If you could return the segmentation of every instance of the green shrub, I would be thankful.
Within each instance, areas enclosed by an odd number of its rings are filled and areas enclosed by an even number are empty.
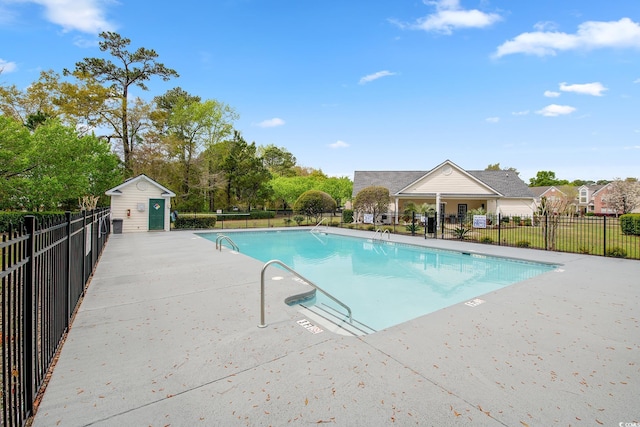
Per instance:
[[[217,220],[214,216],[206,217],[189,217],[179,216],[174,223],[175,229],[205,229],[214,228]]]
[[[405,226],[406,231],[413,233],[415,233],[419,231],[421,227],[419,223],[417,222],[415,223],[409,224]]]
[[[487,236],[485,236],[479,241],[482,243],[488,244],[492,244],[493,243],[493,239],[491,237]]]
[[[620,223],[621,231],[626,235],[640,235],[640,214],[625,214],[620,216]]]
[[[244,220],[249,219],[253,220],[260,219],[270,219],[275,217],[275,212],[273,211],[256,210],[249,212],[249,216],[245,213],[231,214],[226,214],[218,219],[222,221],[231,220]]]
[[[516,243],[516,246],[522,248],[526,248],[530,247],[530,243],[529,241],[521,240]]]
[[[335,201],[328,193],[317,190],[308,190],[301,194],[295,202],[293,208],[295,212],[306,215],[308,217],[313,217],[316,223],[320,221],[323,213],[336,211],[337,205]]]
[[[513,222],[515,225],[519,225],[521,221],[521,217],[519,216],[513,216]]]
[[[304,216],[300,215],[295,215],[293,218],[293,219],[299,227],[301,225],[305,218]]]
[[[590,254],[591,252],[589,248],[587,247],[582,246],[578,248],[577,252],[581,254]]]
[[[345,223],[352,223],[354,218],[354,211],[350,209],[344,209],[342,212],[342,221]]]
[[[368,225],[366,228],[367,231],[375,231],[375,226],[373,225]]]
[[[49,220],[64,216],[65,212],[50,211],[48,212],[0,212],[0,233],[7,232],[12,225],[15,230],[17,226],[24,224],[24,217],[29,216],[34,216],[38,225]]]
[[[453,231],[456,238],[462,240],[466,239],[467,235],[471,230],[471,229],[463,227],[456,227]]]
[[[627,253],[625,249],[618,247],[613,247],[606,250],[606,256],[620,258],[625,258],[627,257]]]
[[[510,223],[510,218],[509,216],[505,216],[500,218],[500,222],[503,223],[507,224]]]
[[[530,218],[525,218],[524,221],[524,225],[527,226],[532,226],[532,219]]]

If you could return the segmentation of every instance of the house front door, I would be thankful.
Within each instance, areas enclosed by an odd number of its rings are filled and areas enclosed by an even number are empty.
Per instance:
[[[165,199],[149,199],[149,230],[164,230],[165,214]]]
[[[466,204],[458,204],[458,223],[463,223],[466,219],[468,209],[468,205]]]

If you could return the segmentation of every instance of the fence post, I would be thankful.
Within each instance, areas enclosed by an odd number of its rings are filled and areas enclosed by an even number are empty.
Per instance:
[[[501,217],[501,213],[498,213],[498,245],[501,246],[501,222],[502,224]]]
[[[71,254],[72,250],[71,239],[71,212],[66,210],[65,215],[67,224],[66,225],[67,244],[66,265],[66,279],[67,298],[65,322],[65,327],[68,328],[69,326],[69,321],[71,310],[71,268]]]
[[[607,226],[606,228],[607,222],[607,217],[605,214],[603,217],[603,256],[607,257],[607,249],[606,251],[607,241],[606,237],[607,233]]]
[[[87,232],[86,227],[86,222],[87,218],[86,211],[87,210],[83,211],[82,240],[82,255],[81,253],[82,261],[82,283],[86,283],[87,278],[86,257],[86,243],[87,239],[86,236]]]
[[[23,305],[22,309],[24,314],[23,322],[24,334],[23,346],[24,344],[23,359],[23,387],[24,393],[25,415],[30,416],[33,410],[34,392],[34,379],[35,363],[33,355],[36,344],[34,330],[34,302],[35,280],[36,276],[35,271],[35,255],[36,251],[35,236],[35,216],[29,215],[25,217],[25,227],[29,237],[26,242],[26,248],[28,259],[26,268],[24,285],[22,289],[23,297]],[[5,382],[12,379],[5,378]]]
[[[544,248],[545,250],[549,250],[548,241],[549,233],[549,229],[548,212],[545,212],[545,218],[544,237]]]

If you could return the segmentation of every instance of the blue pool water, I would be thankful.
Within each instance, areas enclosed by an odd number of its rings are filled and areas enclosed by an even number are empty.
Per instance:
[[[238,246],[241,253],[265,262],[275,259],[279,260],[336,297],[351,308],[355,319],[377,330],[392,326],[455,304],[471,300],[478,296],[549,271],[557,267],[552,265],[427,248],[384,240],[375,240],[323,233],[312,233],[308,231],[225,232]],[[215,241],[217,234],[202,234],[205,238]],[[318,301],[322,298],[318,292]]]

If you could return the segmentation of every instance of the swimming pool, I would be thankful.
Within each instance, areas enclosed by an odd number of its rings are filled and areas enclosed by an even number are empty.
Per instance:
[[[552,270],[558,266],[518,260],[436,249],[395,242],[384,239],[359,238],[335,234],[285,230],[281,231],[249,231],[224,233],[238,245],[241,253],[263,262],[278,259],[352,308],[353,318],[377,331],[455,304],[473,299],[481,295]],[[215,241],[219,233],[206,233],[200,236]],[[318,301],[329,304],[329,300],[318,294]]]

